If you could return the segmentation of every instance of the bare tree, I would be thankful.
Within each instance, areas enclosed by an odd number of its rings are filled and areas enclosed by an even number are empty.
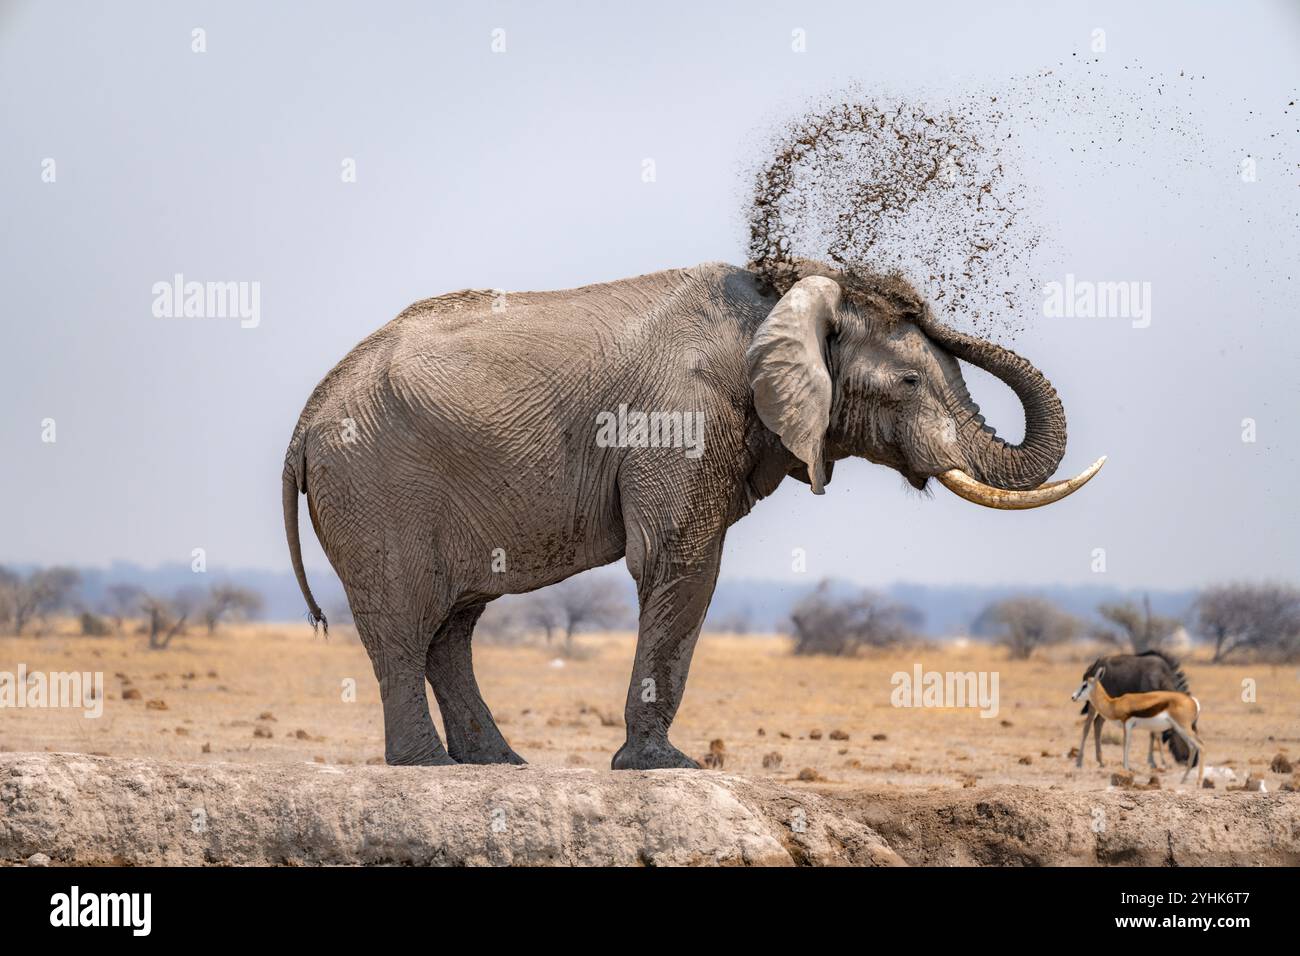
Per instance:
[[[997,643],[1007,647],[1012,659],[1028,659],[1036,648],[1067,642],[1075,637],[1079,629],[1079,620],[1045,599],[1032,597],[1020,597],[1001,600],[987,607],[978,617],[981,627],[994,636]]]
[[[922,620],[920,611],[868,590],[841,597],[832,593],[829,581],[822,581],[815,590],[798,602],[791,612],[795,643],[794,653],[800,655],[852,656],[862,647],[880,647],[896,645],[911,640]]]
[[[0,633],[7,632],[13,624],[16,604],[16,591],[21,581],[19,575],[5,567],[0,566]]]
[[[1149,596],[1144,595],[1141,608],[1132,602],[1101,604],[1097,612],[1111,625],[1095,628],[1092,633],[1096,639],[1119,646],[1128,646],[1135,655],[1151,650],[1160,650],[1165,646],[1178,628],[1180,622],[1175,618],[1153,615],[1150,609]]]
[[[524,595],[522,617],[528,625],[542,630],[548,648],[552,643],[555,631],[561,627],[563,622],[560,608],[546,589]]]
[[[264,604],[262,596],[254,590],[229,584],[214,585],[198,609],[198,614],[210,635],[214,633],[223,621],[238,620],[246,620],[254,617],[262,611]]]
[[[166,649],[178,634],[184,633],[189,614],[190,601],[185,598],[169,601],[146,594],[142,599],[141,606],[147,620],[149,648],[157,650]]]
[[[616,626],[627,618],[628,606],[621,593],[608,581],[600,578],[578,576],[529,595],[525,607],[524,614],[529,623],[544,630],[548,647],[557,631],[563,633],[562,654],[572,656],[574,649],[573,637],[577,631],[587,628]]]
[[[1217,663],[1233,653],[1250,652],[1273,655],[1285,660],[1300,656],[1300,589],[1280,584],[1241,584],[1211,586],[1201,592],[1193,608],[1194,631],[1214,647],[1213,661]]]
[[[517,644],[522,638],[526,629],[528,600],[520,600],[517,596],[509,595],[489,603],[477,622],[474,631],[475,641],[505,645]]]
[[[41,620],[52,613],[69,607],[72,597],[81,584],[80,574],[74,569],[63,567],[33,570],[24,581],[8,571],[4,588],[8,596],[6,602],[15,635],[21,635],[26,626],[36,620]]]
[[[122,632],[126,618],[139,611],[144,593],[140,587],[127,583],[119,583],[108,586],[101,602],[102,612],[112,619],[116,630]]]

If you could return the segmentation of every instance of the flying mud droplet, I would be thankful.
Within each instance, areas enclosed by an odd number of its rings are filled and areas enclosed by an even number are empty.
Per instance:
[[[1244,223],[1258,238],[1215,253],[1215,267],[1227,277],[1261,265],[1293,275],[1275,238],[1278,232],[1294,236],[1300,216],[1294,197],[1273,193],[1264,212],[1239,185],[1235,164],[1244,156],[1262,157],[1275,179],[1292,195],[1300,169],[1294,139],[1296,94],[1269,97],[1267,110],[1217,91],[1214,80],[1184,71],[1165,74],[1135,63],[1112,64],[1093,59],[1072,58],[1034,73],[966,87],[958,96],[899,98],[850,88],[816,100],[760,140],[760,164],[745,171],[750,183],[746,212],[749,263],[767,285],[782,294],[798,275],[789,267],[800,257],[822,261],[855,278],[898,273],[927,297],[946,322],[986,337],[1013,337],[1041,312],[1041,283],[1065,269],[1077,253],[1068,240],[1078,223],[1061,221],[1038,199],[1045,185],[1071,184],[1084,195],[1095,196],[1100,210],[1121,202],[1116,189],[1140,189],[1158,218],[1163,208],[1182,219],[1189,204],[1214,210],[1198,228],[1214,230],[1223,219]]]
[[[1005,327],[1025,314],[1035,292],[1026,260],[1039,243],[1024,189],[1013,174],[1012,158],[990,132],[1002,117],[995,100],[978,106],[936,108],[871,98],[853,98],[809,111],[775,137],[772,160],[756,172],[749,212],[749,260],[764,282],[783,293],[792,280],[790,268],[797,258],[821,259],[853,276],[898,273],[920,288],[938,308],[986,331],[995,321]]]

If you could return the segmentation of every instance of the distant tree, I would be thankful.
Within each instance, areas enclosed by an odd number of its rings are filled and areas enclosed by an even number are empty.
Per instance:
[[[139,613],[144,593],[140,587],[127,583],[117,583],[107,587],[101,602],[102,612],[113,620],[114,627],[119,633],[123,631],[126,618]]]
[[[528,593],[522,597],[522,617],[529,626],[542,630],[548,648],[552,643],[555,632],[563,625],[562,614],[558,604],[546,590]]]
[[[1101,604],[1097,611],[1109,624],[1094,629],[1092,633],[1096,639],[1119,646],[1128,646],[1135,655],[1151,650],[1162,649],[1178,629],[1179,621],[1175,618],[1153,615],[1150,609],[1149,596],[1144,595],[1141,608],[1133,602]]]
[[[221,623],[234,620],[247,620],[258,615],[264,607],[264,601],[261,595],[252,589],[240,587],[230,584],[220,584],[213,586],[198,608],[198,614],[210,635],[215,633]]]
[[[14,619],[16,602],[16,590],[21,581],[20,576],[6,567],[0,566],[0,633],[6,632],[12,627]]]
[[[563,632],[563,655],[572,656],[574,649],[574,636],[577,631],[587,628],[618,626],[626,617],[629,608],[621,593],[604,578],[578,576],[528,595],[523,613],[530,624],[543,629],[549,646],[557,632]]]
[[[1193,627],[1198,636],[1212,644],[1214,649],[1213,661],[1217,663],[1234,653],[1253,652],[1291,660],[1300,655],[1300,589],[1280,584],[1228,584],[1207,588],[1200,593],[1193,607]]]
[[[72,599],[81,582],[79,573],[74,569],[62,567],[33,570],[24,580],[7,571],[6,585],[8,610],[14,634],[21,635],[28,624],[36,620],[42,620],[50,614],[70,607]]]
[[[192,606],[192,600],[187,596],[179,595],[178,599],[168,600],[145,594],[142,599],[141,606],[146,619],[149,649],[165,650],[177,635],[184,633]]]
[[[996,642],[1008,648],[1012,659],[1028,659],[1036,648],[1072,641],[1078,632],[1079,620],[1046,599],[1031,597],[1006,598],[990,605],[978,616],[981,629],[995,637]]]
[[[829,581],[822,581],[813,592],[801,599],[792,610],[790,618],[795,642],[794,653],[800,655],[852,656],[863,647],[882,647],[900,644],[912,640],[922,621],[922,616],[916,609],[866,589],[848,596],[837,596],[832,592]]]
[[[489,643],[508,645],[518,643],[522,637],[525,629],[526,620],[525,613],[528,602],[519,600],[513,596],[507,596],[488,604],[484,612],[477,621],[474,631],[475,641],[482,640]]]

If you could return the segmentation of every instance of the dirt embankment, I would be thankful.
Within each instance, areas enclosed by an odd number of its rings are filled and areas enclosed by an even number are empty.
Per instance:
[[[1041,865],[1236,866],[1300,864],[1300,795],[1284,793],[1134,791],[1122,789],[1084,792],[1014,786],[998,786],[972,790],[911,793],[889,792],[838,798],[837,805],[844,813],[872,828],[910,865]]]
[[[871,865],[1300,864],[1300,798],[1290,794],[1111,792],[1083,793],[1015,787],[912,793],[816,792],[724,773],[681,771],[635,773],[526,767],[397,768],[179,762],[30,753],[0,755],[0,863],[20,863],[39,853],[59,864],[317,865],[322,864],[473,865]]]

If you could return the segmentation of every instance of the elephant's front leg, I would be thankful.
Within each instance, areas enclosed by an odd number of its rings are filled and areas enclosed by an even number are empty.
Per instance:
[[[693,651],[713,594],[721,554],[722,530],[718,529],[702,541],[703,530],[683,535],[676,529],[668,529],[669,542],[629,536],[628,565],[637,578],[640,603],[639,628],[635,662],[625,706],[626,741],[611,761],[613,769],[699,768],[699,764],[668,742],[668,732],[682,699]]]

